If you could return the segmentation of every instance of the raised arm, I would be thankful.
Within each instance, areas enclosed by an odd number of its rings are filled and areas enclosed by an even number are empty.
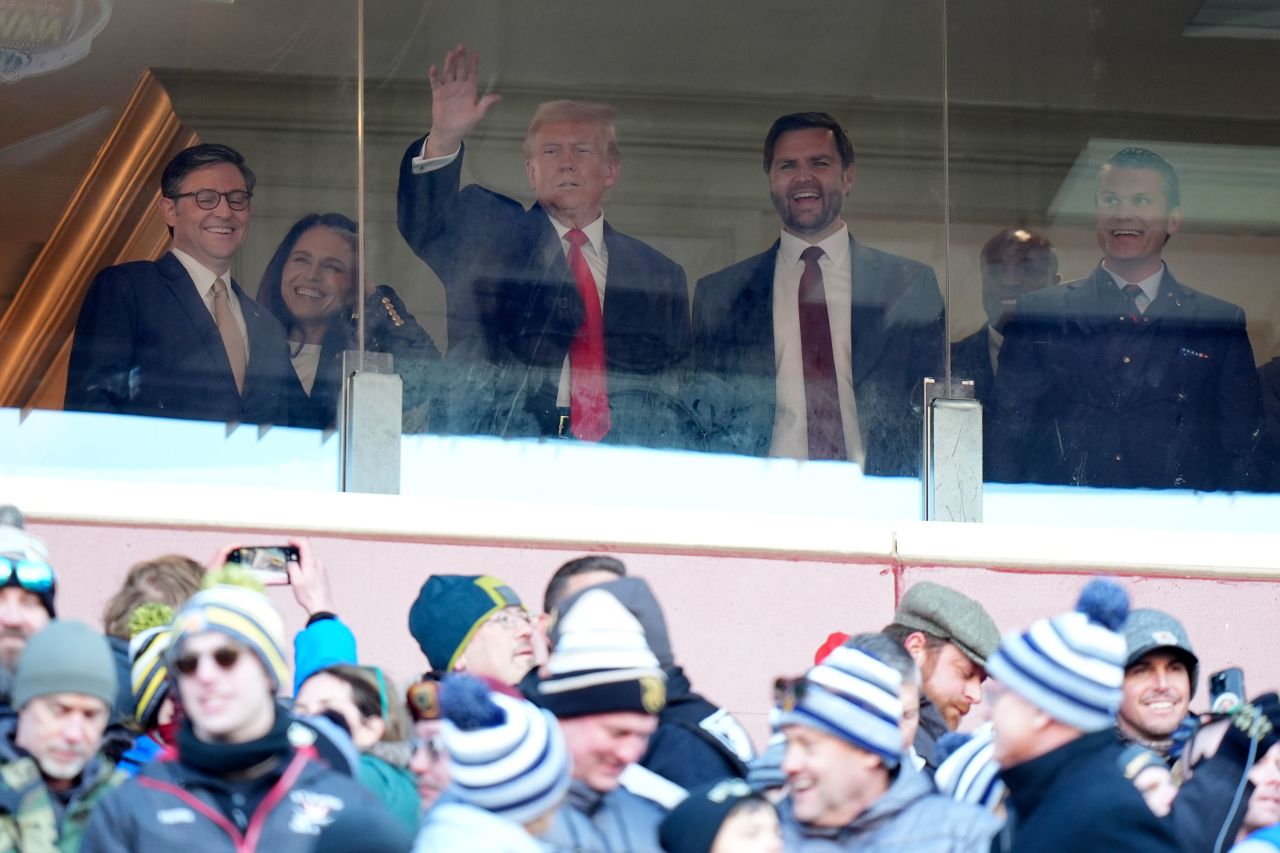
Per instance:
[[[432,122],[423,154],[428,158],[447,156],[457,151],[463,140],[484,117],[488,110],[502,98],[493,93],[478,97],[478,76],[479,56],[460,43],[447,54],[441,69],[433,64],[428,71],[432,97]]]

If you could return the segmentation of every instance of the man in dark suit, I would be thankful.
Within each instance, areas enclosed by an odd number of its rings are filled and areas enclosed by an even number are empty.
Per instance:
[[[922,377],[940,375],[945,343],[942,301],[933,271],[923,264],[871,248],[853,239],[841,217],[844,198],[855,184],[854,150],[844,129],[826,113],[797,113],[778,118],[766,138],[763,157],[772,199],[782,221],[782,236],[767,251],[701,279],[694,293],[694,406],[707,426],[710,449],[747,454],[816,459],[847,459],[861,463],[870,475],[913,475],[919,471],[921,419],[916,400]]]
[[[478,57],[460,45],[449,52],[441,69],[431,66],[432,126],[426,137],[410,144],[401,164],[397,217],[402,236],[444,283],[448,317],[447,391],[438,412],[450,432],[524,436],[572,436],[582,440],[654,444],[680,441],[673,414],[679,404],[673,380],[687,359],[689,340],[687,281],[682,268],[655,250],[605,223],[601,203],[621,172],[611,107],[563,100],[540,105],[524,144],[526,175],[538,201],[527,211],[516,201],[473,184],[460,189],[464,140],[500,96],[477,94]]]
[[[254,176],[239,153],[221,144],[200,144],[179,152],[163,171],[160,209],[172,236],[172,248],[159,261],[127,263],[102,270],[91,284],[79,315],[70,359],[65,409],[245,423],[286,423],[286,401],[293,373],[283,330],[275,318],[249,298],[229,275],[230,261],[248,234]]]
[[[990,237],[981,252],[982,300],[988,320],[978,331],[951,345],[952,375],[960,379],[972,379],[975,383],[975,398],[984,403],[990,402],[1003,339],[1003,331],[1021,295],[1060,283],[1057,254],[1049,240],[1036,232],[1021,228],[1007,228]]]
[[[1250,484],[1249,460],[1261,421],[1260,390],[1242,309],[1178,282],[1162,260],[1163,247],[1182,223],[1178,177],[1166,160],[1146,149],[1128,147],[1110,158],[1100,171],[1096,191],[1096,235],[1105,258],[1089,277],[1023,296],[1007,327],[995,389],[995,408],[987,455],[988,479],[1106,487],[1186,488],[1204,490],[1238,489]]]

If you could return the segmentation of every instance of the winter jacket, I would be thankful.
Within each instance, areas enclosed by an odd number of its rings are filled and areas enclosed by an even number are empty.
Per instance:
[[[1123,749],[1109,729],[1084,735],[1041,756],[1002,770],[1000,775],[1008,789],[1008,820],[991,849],[997,853],[1078,853],[1085,851],[1122,851],[1133,853],[1181,851],[1181,846],[1166,825],[1152,813],[1132,783],[1123,777],[1118,757]]]
[[[1280,848],[1280,824],[1257,831],[1248,836],[1245,840],[1230,848],[1230,853],[1276,853]]]
[[[551,826],[540,838],[555,849],[580,853],[661,853],[656,829],[668,811],[656,803],[632,793],[620,787],[603,794],[590,789],[582,781],[574,779],[566,799],[556,813]]]
[[[419,828],[421,805],[414,777],[407,769],[407,757],[404,763],[388,761],[390,749],[380,754],[364,753],[360,755],[357,777],[358,781],[374,794],[411,835]]]
[[[800,823],[794,816],[789,797],[780,804],[779,811],[786,850],[807,853],[826,853],[830,851],[858,851],[864,853],[984,853],[988,850],[999,823],[992,814],[975,806],[955,801],[937,792],[928,776],[907,761],[900,765],[892,782],[884,794],[846,826],[835,828],[814,827]]]
[[[348,807],[385,811],[369,791],[354,780],[319,761],[313,748],[305,747],[285,754],[276,768],[251,783],[236,783],[198,771],[178,761],[172,751],[141,769],[138,774],[103,799],[91,818],[82,849],[87,853],[172,853],[179,850],[230,851],[237,853],[310,853],[322,828],[333,822],[338,812]],[[268,782],[272,785],[251,815],[237,815],[241,820],[232,820],[219,809],[215,792],[230,796],[232,802],[245,797],[238,790]]]
[[[489,812],[468,804],[457,802],[443,802],[437,804],[427,815],[414,846],[414,853],[443,853],[447,851],[466,851],[470,853],[545,853],[554,849],[531,836],[522,826]]]
[[[116,774],[112,765],[101,758],[91,759],[82,772],[79,781],[74,788],[60,795],[49,792],[36,761],[30,757],[23,757],[0,766],[0,851],[46,852],[54,849],[68,853],[80,850],[85,830],[94,808],[105,795],[123,781],[124,777]]]
[[[929,700],[921,695],[919,713],[919,723],[913,745],[915,752],[924,762],[931,776],[938,764],[935,757],[936,743],[949,730],[941,713]]]
[[[294,694],[307,679],[321,669],[338,664],[357,665],[357,651],[356,640],[350,629],[333,614],[319,613],[312,616],[304,629],[296,634],[294,640]]]

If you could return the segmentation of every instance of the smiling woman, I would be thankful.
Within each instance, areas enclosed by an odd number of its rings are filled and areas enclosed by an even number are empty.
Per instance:
[[[297,380],[289,401],[289,425],[324,429],[335,427],[341,383],[341,352],[355,348],[356,307],[360,272],[357,254],[357,225],[341,213],[310,214],[303,217],[291,227],[269,262],[259,287],[257,298],[284,326],[290,343],[290,353]],[[423,408],[430,396],[422,369],[441,357],[432,339],[410,314],[394,290],[384,284],[367,295],[365,309],[367,347],[370,351],[392,353],[397,371],[405,378],[405,411],[408,417]]]

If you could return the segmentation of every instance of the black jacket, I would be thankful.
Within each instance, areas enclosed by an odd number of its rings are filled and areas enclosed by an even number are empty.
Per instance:
[[[1170,830],[1150,810],[1132,783],[1124,778],[1118,761],[1122,748],[1111,729],[1087,734],[1046,754],[1003,770],[1000,775],[1009,790],[1007,823],[992,843],[993,853],[1121,853],[1176,853],[1182,849]]]

